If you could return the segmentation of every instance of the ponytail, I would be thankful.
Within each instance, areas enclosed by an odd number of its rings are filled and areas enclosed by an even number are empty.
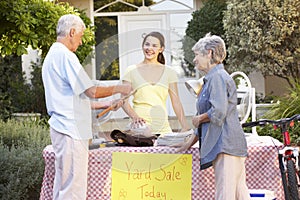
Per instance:
[[[161,51],[158,55],[157,60],[159,63],[164,64],[165,64],[165,60],[164,56],[162,52]]]

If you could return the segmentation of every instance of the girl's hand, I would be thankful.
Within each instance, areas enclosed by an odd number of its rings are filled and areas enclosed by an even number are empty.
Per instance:
[[[143,118],[137,117],[133,117],[132,120],[131,127],[129,128],[134,129],[136,129],[142,127],[146,124],[146,122]]]

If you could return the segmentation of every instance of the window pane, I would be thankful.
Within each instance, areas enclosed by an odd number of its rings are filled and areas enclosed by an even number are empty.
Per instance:
[[[95,49],[96,55],[96,80],[119,80],[119,64],[118,39],[117,16],[112,17],[95,17],[95,26],[97,27],[95,35],[96,37],[96,45]]]

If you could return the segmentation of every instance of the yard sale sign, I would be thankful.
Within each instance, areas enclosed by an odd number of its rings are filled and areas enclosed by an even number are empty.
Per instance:
[[[192,154],[161,154],[116,152],[114,152],[112,159],[112,180],[111,199],[114,200],[186,200],[191,200],[192,169]]]

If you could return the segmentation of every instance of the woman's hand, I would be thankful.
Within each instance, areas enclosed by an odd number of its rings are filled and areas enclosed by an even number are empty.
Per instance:
[[[194,116],[192,119],[192,124],[195,125],[193,126],[197,128],[201,125],[200,124],[207,122],[210,122],[210,119],[207,113],[202,113],[204,114]]]
[[[192,129],[188,127],[189,128],[183,128],[178,132],[186,132]]]
[[[192,119],[192,123],[194,127],[199,127],[200,123],[201,125],[200,120],[200,115],[196,115],[198,116],[194,116]]]
[[[181,143],[174,146],[172,147],[178,147],[176,151],[177,152],[183,152],[190,149],[198,140],[198,137],[194,134],[192,134],[186,142]]]

